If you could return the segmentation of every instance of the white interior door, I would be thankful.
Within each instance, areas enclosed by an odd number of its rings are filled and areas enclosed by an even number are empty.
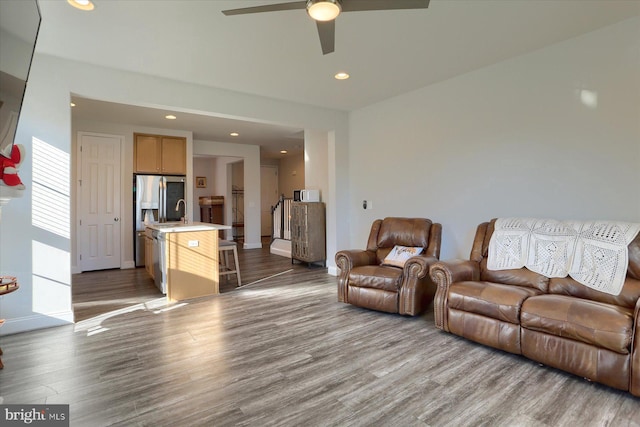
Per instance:
[[[81,163],[79,181],[80,188],[79,195],[79,225],[78,229],[79,239],[80,270],[85,271],[116,268],[121,267],[121,221],[120,190],[121,186],[120,173],[120,156],[123,137],[119,136],[79,132],[78,137]]]
[[[275,166],[265,166],[261,166],[261,236],[271,236],[272,232],[271,225],[271,206],[273,206],[277,203],[279,195],[278,186],[278,168]]]

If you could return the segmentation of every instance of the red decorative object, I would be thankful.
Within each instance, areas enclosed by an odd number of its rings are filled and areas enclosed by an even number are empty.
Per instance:
[[[0,155],[0,185],[4,185],[15,188],[22,191],[25,187],[18,175],[18,169],[25,157],[25,150],[23,145],[19,144],[15,144],[12,149],[9,158]]]

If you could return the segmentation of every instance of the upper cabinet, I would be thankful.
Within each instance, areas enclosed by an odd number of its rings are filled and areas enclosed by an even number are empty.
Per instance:
[[[134,171],[137,173],[150,173],[167,174],[186,175],[186,138],[155,135],[139,134],[134,134]]]

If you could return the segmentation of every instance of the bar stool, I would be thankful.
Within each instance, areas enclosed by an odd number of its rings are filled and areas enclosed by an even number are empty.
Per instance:
[[[241,279],[240,272],[237,249],[237,243],[233,241],[219,239],[219,246],[220,270],[219,276],[227,276],[231,274],[236,274],[237,280],[237,286],[240,287],[241,285]],[[228,257],[229,250],[233,252],[234,264],[230,265]]]

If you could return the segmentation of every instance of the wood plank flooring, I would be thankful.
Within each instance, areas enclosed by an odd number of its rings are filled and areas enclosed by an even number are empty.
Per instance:
[[[283,273],[241,288],[227,287],[221,295],[168,305],[159,296],[143,269],[85,273],[73,277],[74,303],[81,314],[77,324],[2,337],[5,368],[0,371],[0,400],[7,403],[70,404],[71,426],[579,426],[640,426],[640,399],[510,354],[482,346],[435,329],[431,310],[421,317],[411,318],[366,310],[337,302],[335,277],[327,275],[324,268],[299,265],[260,249],[240,251],[243,282],[250,283],[278,273]]]
[[[144,268],[123,270],[105,270],[73,275],[73,303],[76,322],[109,312],[154,300],[162,299],[163,295],[156,287]],[[238,255],[241,273],[241,281],[243,286],[251,285],[266,278],[286,272],[292,269],[296,271],[307,268],[307,266],[296,262],[294,266],[289,258],[270,254],[268,248],[269,240],[263,238],[263,249],[242,250],[242,241],[238,245]],[[219,289],[221,293],[231,292],[237,289],[237,275],[225,275],[221,280]]]

